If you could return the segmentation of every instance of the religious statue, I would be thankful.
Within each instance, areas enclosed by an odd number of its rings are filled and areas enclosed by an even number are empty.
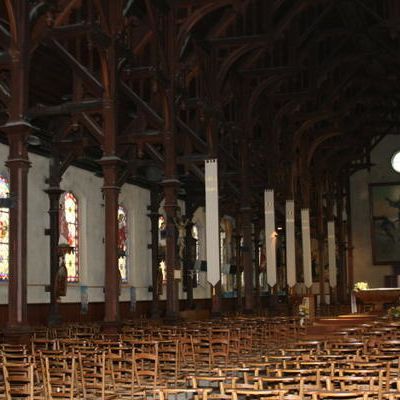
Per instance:
[[[180,260],[182,261],[184,257],[185,242],[186,236],[186,228],[189,223],[189,221],[186,217],[181,215],[179,208],[177,211],[177,215],[174,219],[174,223],[177,229],[178,233],[177,243],[178,247],[178,252]]]
[[[67,279],[68,273],[66,268],[65,263],[64,257],[60,257],[60,264],[56,274],[55,281],[55,285],[54,289],[57,299],[62,296],[66,296],[67,284]]]
[[[126,230],[126,218],[124,213],[119,213],[118,218],[118,255],[119,257],[127,255],[126,254],[127,233]]]
[[[225,264],[231,264],[232,262],[232,237],[234,225],[234,220],[231,216],[224,215],[221,220],[220,225],[221,229],[224,231],[225,235],[225,243],[223,255],[224,255],[223,259]]]

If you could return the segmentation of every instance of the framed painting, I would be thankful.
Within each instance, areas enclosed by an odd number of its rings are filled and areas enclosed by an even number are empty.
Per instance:
[[[377,183],[369,185],[370,202],[371,222],[372,253],[374,264],[391,264],[400,262],[400,182],[394,183]]]

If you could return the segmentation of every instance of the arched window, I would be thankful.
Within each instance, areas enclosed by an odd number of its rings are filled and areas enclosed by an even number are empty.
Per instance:
[[[160,269],[162,273],[163,283],[166,283],[167,279],[167,274],[165,260],[166,237],[166,224],[165,217],[161,215],[160,214],[158,222],[159,234],[159,251],[160,265]]]
[[[0,281],[8,280],[9,276],[9,208],[0,208]],[[5,198],[9,196],[9,181],[5,176],[0,175],[0,198]]]
[[[120,205],[118,209],[118,265],[122,282],[125,283],[128,281],[128,267],[127,269],[128,261],[128,236],[127,215],[126,211],[124,207]]]
[[[192,236],[195,241],[195,260],[199,260],[200,259],[200,255],[199,238],[199,230],[197,225],[195,224],[193,224],[192,229]]]
[[[79,282],[79,228],[78,207],[78,203],[77,199],[72,192],[66,192],[61,196],[60,203],[60,234],[59,245],[68,245],[71,249],[71,251],[64,255],[64,262],[68,272],[67,279],[68,282]]]

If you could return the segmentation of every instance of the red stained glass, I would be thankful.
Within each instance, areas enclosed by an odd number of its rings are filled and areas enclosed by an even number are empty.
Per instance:
[[[68,272],[68,276],[67,278],[68,282],[79,282],[79,228],[78,207],[78,203],[77,199],[72,192],[67,192],[62,195],[60,205],[60,237],[59,244],[67,244],[72,248],[72,252],[68,253],[64,255],[64,261]]]

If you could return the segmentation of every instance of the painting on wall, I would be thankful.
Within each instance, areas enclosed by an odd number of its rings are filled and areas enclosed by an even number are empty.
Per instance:
[[[379,183],[369,185],[370,199],[371,223],[372,253],[374,264],[391,264],[400,262],[400,182],[395,183]]]

